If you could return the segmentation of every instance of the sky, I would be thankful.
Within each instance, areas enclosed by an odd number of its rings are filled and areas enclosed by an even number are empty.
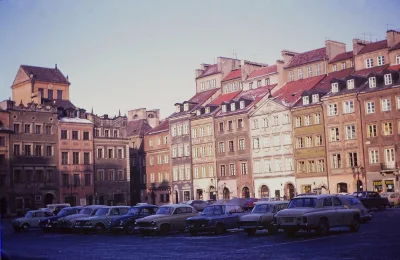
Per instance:
[[[316,0],[270,0],[251,1],[235,0],[148,0],[144,1],[132,0],[105,1],[101,0],[56,0],[0,0],[0,101],[11,97],[11,86],[20,64],[47,67],[54,67],[56,63],[63,74],[69,76],[71,101],[77,106],[100,115],[107,114],[111,116],[137,108],[160,109],[162,119],[174,112],[174,103],[186,101],[195,94],[195,70],[199,68],[201,63],[213,63],[218,56],[233,57],[233,48],[239,59],[243,59],[270,64],[281,58],[281,50],[285,49],[298,52],[324,47],[325,40],[329,39],[346,43],[347,51],[352,50],[352,39],[357,38],[375,41],[385,39],[387,29],[400,29],[400,0],[338,0],[334,1]]]

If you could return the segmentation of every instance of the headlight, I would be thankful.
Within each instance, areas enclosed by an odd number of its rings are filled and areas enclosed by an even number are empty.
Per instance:
[[[122,226],[124,222],[125,221],[120,221],[119,225]]]
[[[157,222],[153,221],[152,220],[151,225],[156,225],[156,223]]]
[[[50,223],[51,222],[50,218],[48,221],[47,219],[47,223]]]
[[[134,221],[134,225],[137,225],[137,223],[138,222]]]
[[[87,226],[91,226],[93,224],[89,221],[87,221],[86,224]]]

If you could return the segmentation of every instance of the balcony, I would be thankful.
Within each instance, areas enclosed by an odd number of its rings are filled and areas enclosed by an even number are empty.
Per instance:
[[[381,163],[381,170],[379,170],[383,173],[388,173],[398,171],[398,166],[397,162],[383,162],[385,163]]]

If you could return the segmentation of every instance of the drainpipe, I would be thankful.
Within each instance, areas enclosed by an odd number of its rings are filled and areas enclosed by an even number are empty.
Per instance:
[[[361,109],[361,101],[359,99],[359,92],[357,92],[356,97],[357,100],[359,105],[359,113],[360,119],[359,117],[361,130],[362,147],[362,151],[363,155],[362,160],[364,167],[365,173],[364,180],[365,182],[363,186],[363,190],[364,190],[364,185],[366,188],[367,183],[366,176],[366,169],[365,156],[364,139],[364,132],[363,125],[361,121],[362,116]],[[367,189],[367,188],[365,189],[366,191]],[[358,183],[357,184],[358,186]]]
[[[330,184],[329,180],[328,165],[328,159],[327,148],[327,144],[326,140],[327,140],[326,136],[326,132],[325,123],[326,123],[325,119],[325,115],[324,111],[323,100],[320,105],[322,110],[323,127],[323,131],[325,140],[322,141],[325,143],[325,154],[326,164],[326,172],[327,182],[328,190],[328,194],[330,194]]]

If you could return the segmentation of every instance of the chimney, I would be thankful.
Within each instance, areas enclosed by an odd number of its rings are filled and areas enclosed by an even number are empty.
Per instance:
[[[55,64],[55,69],[57,69],[57,64]]]
[[[196,78],[197,78],[205,71],[201,69],[197,69],[196,68],[195,73]]]
[[[297,53],[286,50],[282,50],[281,53],[281,55],[283,59],[284,65],[288,64],[290,61]]]
[[[353,54],[356,55],[360,52],[363,47],[369,43],[371,42],[361,40],[359,39],[353,39]]]
[[[394,46],[400,42],[400,32],[398,31],[392,30],[388,30],[387,33],[387,44],[388,48],[390,48]]]
[[[339,54],[347,52],[346,51],[346,45],[343,43],[335,41],[330,40],[326,40],[325,42],[326,54],[328,57],[329,62],[331,60]]]
[[[104,114],[103,118],[106,119],[108,119],[108,114]]]

